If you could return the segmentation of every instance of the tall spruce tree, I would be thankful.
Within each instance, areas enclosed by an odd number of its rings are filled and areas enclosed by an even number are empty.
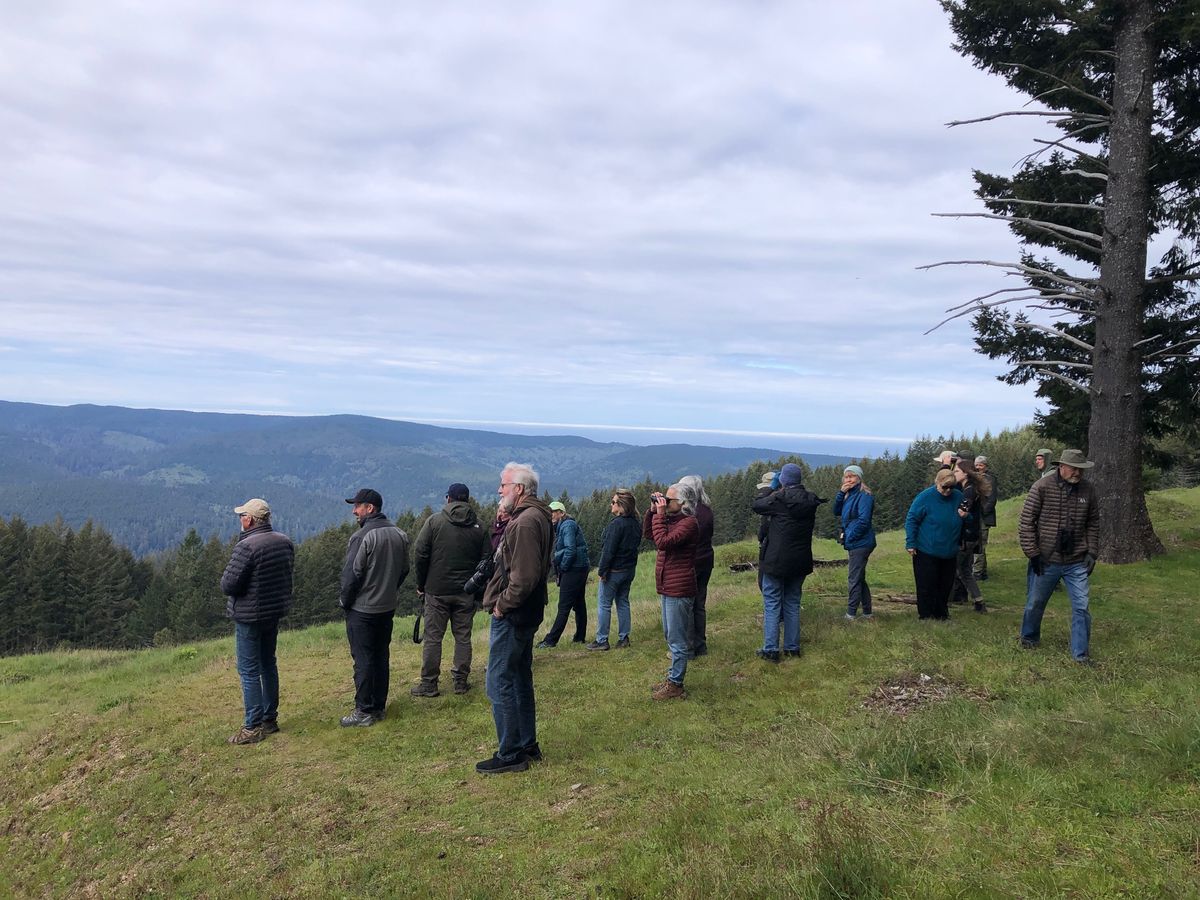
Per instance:
[[[1200,245],[1200,79],[1200,2],[1186,0],[942,0],[957,39],[957,50],[1045,107],[987,116],[1042,115],[1062,133],[1030,155],[1012,178],[976,172],[977,194],[990,212],[972,214],[1004,221],[1026,247],[1019,262],[971,261],[1003,268],[1025,280],[1026,288],[1004,288],[951,310],[951,318],[972,313],[980,351],[1012,364],[1005,380],[1015,384],[1034,381],[1050,408],[1038,424],[1064,443],[1085,444],[1096,465],[1092,475],[1100,494],[1102,559],[1128,563],[1163,551],[1147,514],[1142,486],[1143,436],[1190,425],[1200,413],[1196,385],[1200,367],[1200,308],[1194,296]],[[1147,272],[1147,246],[1155,235],[1169,245],[1158,264]],[[1023,309],[1014,315],[1004,308],[1012,303]]]

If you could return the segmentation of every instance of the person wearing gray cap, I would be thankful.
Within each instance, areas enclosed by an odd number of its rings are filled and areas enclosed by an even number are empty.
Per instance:
[[[369,727],[384,718],[390,679],[390,644],[399,589],[409,572],[407,535],[382,514],[383,499],[376,490],[363,488],[345,502],[353,505],[353,512],[359,526],[349,540],[340,582],[339,606],[345,611],[347,636],[354,664],[355,709],[339,721],[342,727]]]
[[[491,555],[489,535],[478,520],[466,484],[454,483],[447,488],[445,507],[426,520],[416,539],[414,547],[414,563],[417,592],[422,604],[425,632],[422,644],[421,680],[409,690],[414,697],[438,697],[443,638],[448,624],[454,637],[454,653],[451,671],[455,694],[467,693],[470,686],[468,681],[472,660],[472,625],[478,606],[475,594],[463,591],[481,560]]]
[[[1038,647],[1043,613],[1053,589],[1061,580],[1065,585],[1071,607],[1070,647],[1073,658],[1080,663],[1090,663],[1089,649],[1091,617],[1089,609],[1089,580],[1099,554],[1099,508],[1095,488],[1082,477],[1093,465],[1079,449],[1067,449],[1055,461],[1057,469],[1036,482],[1027,497],[1019,519],[1019,537],[1021,548],[1029,560],[1032,574],[1021,629],[1021,645],[1027,648]]]
[[[273,530],[270,520],[271,512],[266,500],[255,498],[234,509],[242,529],[220,582],[221,592],[227,596],[226,613],[234,621],[237,667],[242,687],[245,714],[243,727],[227,741],[236,745],[256,743],[278,730],[279,683],[276,654],[279,619],[289,611],[293,598],[294,545],[287,536]]]

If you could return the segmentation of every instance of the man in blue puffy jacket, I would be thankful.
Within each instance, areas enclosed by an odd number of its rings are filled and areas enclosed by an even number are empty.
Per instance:
[[[587,543],[577,522],[567,514],[564,504],[559,501],[549,503],[555,535],[553,555],[553,567],[559,587],[559,600],[556,618],[550,630],[536,647],[543,649],[555,647],[565,628],[571,612],[575,613],[575,632],[572,642],[586,643],[587,610],[585,600],[585,591],[588,572],[590,567]]]
[[[279,730],[277,722],[279,690],[276,650],[279,619],[289,611],[293,597],[294,544],[287,536],[274,531],[270,523],[271,510],[265,499],[254,498],[233,510],[239,517],[242,531],[221,579],[221,591],[227,596],[226,613],[234,621],[237,667],[242,686],[245,714],[243,727],[227,741],[236,745],[256,743]]]

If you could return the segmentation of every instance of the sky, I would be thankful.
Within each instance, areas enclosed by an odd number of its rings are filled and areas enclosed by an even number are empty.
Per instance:
[[[957,54],[941,8],[931,0],[608,2],[432,3],[65,2],[49,1],[0,9],[0,399],[301,415],[348,413],[523,433],[572,433],[605,440],[702,443],[872,455],[922,435],[995,431],[1033,420],[1033,388],[1002,385],[1003,365],[976,353],[965,318],[925,335],[949,307],[1010,284],[995,268],[915,268],[941,260],[1017,258],[1017,242],[998,222],[932,217],[933,212],[978,212],[971,170],[1009,173],[1047,127],[1024,117],[950,129],[944,123],[1019,107],[1025,100]]]

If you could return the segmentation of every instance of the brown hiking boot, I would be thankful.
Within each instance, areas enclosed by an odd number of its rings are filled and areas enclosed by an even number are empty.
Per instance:
[[[684,699],[687,695],[683,687],[668,680],[658,687],[652,694],[652,700],[658,700]]]
[[[261,726],[256,728],[247,728],[243,726],[237,733],[227,739],[228,744],[239,745],[251,744],[261,742],[264,738],[263,730]]]

